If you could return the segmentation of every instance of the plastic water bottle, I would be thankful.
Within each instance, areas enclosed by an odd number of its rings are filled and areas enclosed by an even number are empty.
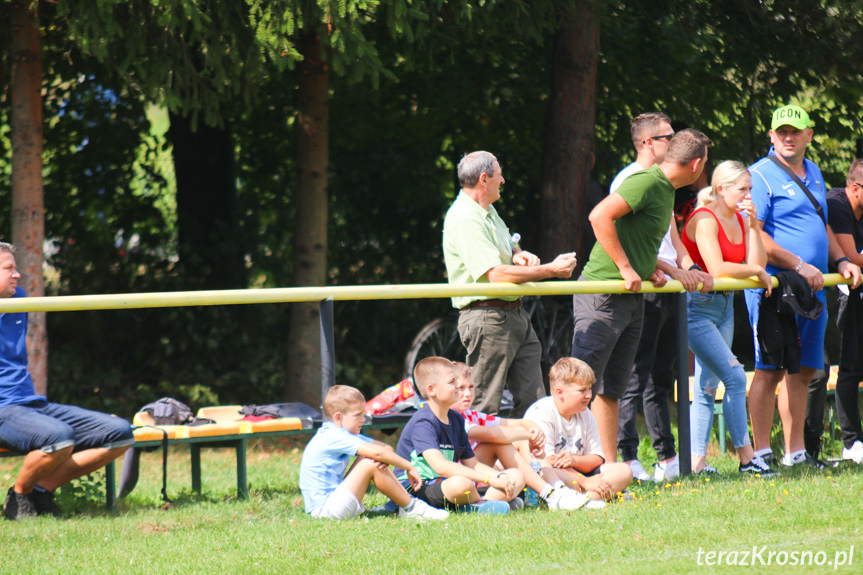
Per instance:
[[[514,233],[511,238],[511,242],[513,250],[517,249],[519,246],[519,244],[521,237],[519,233]]]
[[[524,503],[526,507],[537,507],[540,503],[538,495],[536,491],[531,488],[525,487],[523,495]],[[531,468],[538,473],[540,472],[541,468],[541,464],[536,461],[531,461],[530,464]]]

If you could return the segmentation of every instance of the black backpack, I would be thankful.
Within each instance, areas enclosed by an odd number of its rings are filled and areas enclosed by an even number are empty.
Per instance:
[[[152,415],[156,425],[180,425],[185,424],[193,419],[193,414],[191,408],[178,400],[168,397],[163,397],[155,402],[145,405],[140,411],[148,413]]]

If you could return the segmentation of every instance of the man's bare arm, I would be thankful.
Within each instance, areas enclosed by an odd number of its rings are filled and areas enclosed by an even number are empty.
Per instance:
[[[531,266],[519,265],[497,265],[486,272],[485,277],[492,283],[521,283],[533,281],[538,281],[551,278],[559,278],[566,279],[571,277],[577,263],[575,252],[558,255],[551,263]]]
[[[611,194],[600,202],[592,211],[589,217],[596,239],[618,268],[623,279],[627,290],[637,293],[641,288],[641,279],[632,266],[620,242],[615,225],[616,221],[632,211],[631,206],[617,193]]]

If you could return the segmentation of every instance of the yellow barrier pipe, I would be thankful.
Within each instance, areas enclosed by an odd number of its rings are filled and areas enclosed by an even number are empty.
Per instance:
[[[430,284],[308,287],[178,292],[61,296],[33,298],[0,299],[0,313],[15,312],[103,310],[216,305],[304,302],[314,302],[326,300],[343,301],[434,298],[449,298],[455,296],[483,295],[497,297],[510,295],[569,295],[577,293],[626,293],[623,281],[549,281],[518,284],[503,283],[462,285]],[[760,287],[758,281],[720,278],[715,280],[714,290],[721,291]],[[683,291],[682,283],[670,280],[664,287],[656,288],[650,281],[642,284],[642,293],[678,293]],[[849,283],[839,274],[825,274],[825,286]],[[772,284],[777,285],[775,277]]]

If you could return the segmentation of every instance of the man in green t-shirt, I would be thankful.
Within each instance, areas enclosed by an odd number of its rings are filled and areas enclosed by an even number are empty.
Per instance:
[[[666,283],[665,275],[657,267],[657,254],[661,240],[668,229],[673,208],[675,189],[694,183],[703,170],[710,141],[705,135],[695,130],[688,129],[675,134],[670,143],[663,163],[631,175],[591,212],[590,218],[597,240],[580,279],[597,281],[622,280],[631,294],[576,294],[573,298],[574,318],[575,322],[572,355],[588,363],[595,373],[594,399],[591,410],[597,421],[606,462],[616,462],[617,456],[618,402],[626,389],[637,349],[643,320],[644,304],[640,291],[642,281],[650,280],[660,287]]]
[[[462,189],[446,215],[443,233],[443,247],[449,284],[518,283],[555,278],[570,278],[576,265],[575,253],[561,254],[550,263],[542,265],[538,257],[514,245],[510,232],[491,204],[501,198],[500,187],[504,182],[499,162],[490,152],[478,151],[466,155],[458,165],[458,177]],[[452,297],[453,306],[460,310],[458,330],[467,352],[466,363],[472,368],[476,392],[476,409],[488,413],[497,413],[505,386],[513,393],[514,406],[511,417],[520,417],[532,403],[545,395],[540,365],[541,345],[532,327],[529,315],[521,308],[521,300],[516,296],[502,296],[496,299],[485,296]]]

